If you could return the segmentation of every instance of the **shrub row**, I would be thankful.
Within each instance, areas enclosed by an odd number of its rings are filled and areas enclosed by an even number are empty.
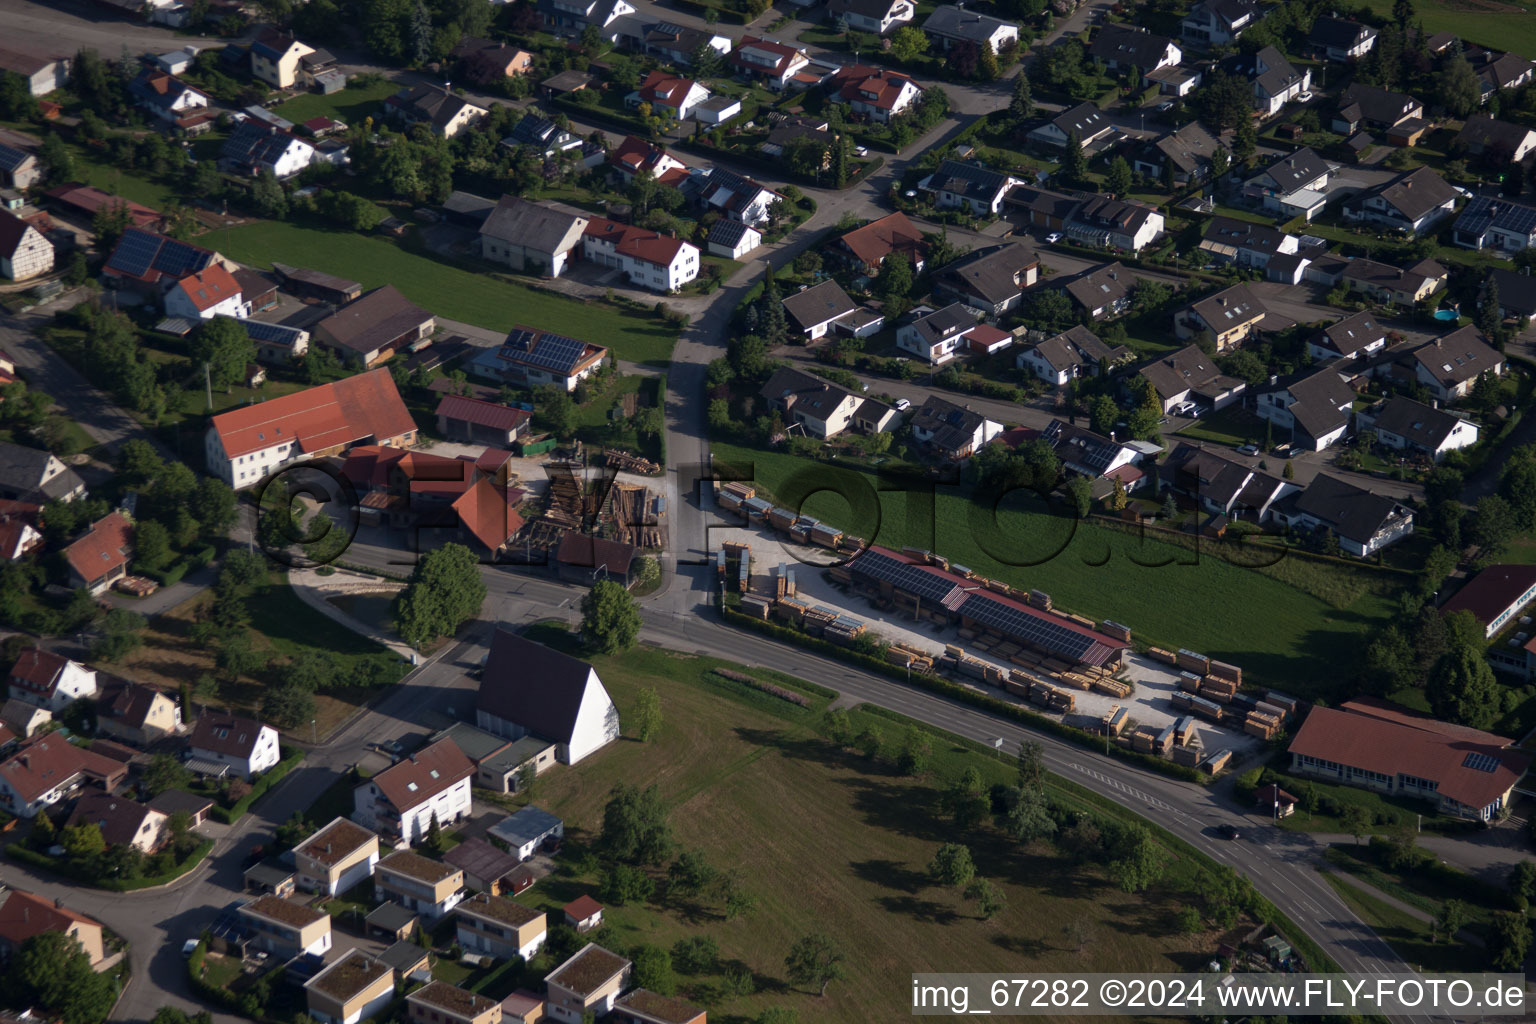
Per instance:
[[[934,675],[913,673],[909,681],[907,670],[866,654],[859,653],[793,629],[757,619],[731,608],[722,608],[722,615],[728,623],[743,626],[804,648],[851,663],[866,670],[917,686],[944,697],[967,704],[1034,729],[1050,733],[1071,743],[1103,752],[1102,739],[1023,707],[974,690]],[[1110,755],[1139,767],[1186,781],[1204,784],[1211,778],[1195,769],[1111,744],[1107,749]]]
[[[761,681],[747,674],[725,669],[715,668],[715,672],[726,679],[740,683],[805,708],[811,707],[811,701],[803,695],[791,690]]]
[[[247,812],[252,804],[294,769],[304,758],[304,751],[284,746],[283,750],[284,758],[252,784],[251,791],[230,807],[226,808],[216,805],[211,812],[211,816],[225,824],[233,824]]]
[[[157,875],[131,879],[101,878],[73,863],[27,847],[21,843],[11,843],[6,848],[7,855],[15,860],[65,876],[86,885],[112,892],[129,892],[163,885],[181,877],[199,865],[212,849],[212,840],[201,840],[189,854],[170,871]]]

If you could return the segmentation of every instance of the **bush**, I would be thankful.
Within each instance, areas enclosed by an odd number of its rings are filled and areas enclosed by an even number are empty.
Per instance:
[[[225,824],[233,824],[247,812],[252,804],[286,776],[303,760],[304,751],[291,748],[283,748],[284,757],[279,763],[271,768],[252,785],[249,791],[228,808],[216,805],[209,815]]]
[[[7,854],[16,860],[75,880],[83,884],[113,892],[129,892],[163,885],[183,876],[197,867],[211,851],[213,842],[205,839],[200,841],[181,862],[155,874],[126,879],[98,877],[88,865],[79,864],[63,858],[56,858],[18,843],[13,843],[6,847]]]

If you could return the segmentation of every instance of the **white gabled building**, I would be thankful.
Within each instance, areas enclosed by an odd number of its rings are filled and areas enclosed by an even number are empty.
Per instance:
[[[96,672],[84,665],[42,648],[31,647],[22,651],[9,676],[10,697],[57,714],[78,700],[95,698],[99,692]]]
[[[210,319],[220,315],[242,320],[248,318],[251,312],[249,303],[244,301],[241,288],[234,276],[220,264],[214,263],[200,272],[191,273],[182,278],[167,291],[163,299],[163,308],[167,316],[184,318],[193,321]]]
[[[673,292],[698,276],[702,254],[691,243],[650,230],[602,218],[592,218],[585,227],[583,235],[583,255],[589,261],[622,270],[631,283],[658,292]]]
[[[206,711],[198,720],[189,739],[189,754],[195,759],[228,766],[233,773],[248,780],[274,767],[281,759],[279,734],[275,728],[250,718]]]
[[[620,737],[619,713],[592,666],[504,629],[497,629],[486,660],[476,703],[476,725],[485,731],[514,740],[530,734],[556,744],[556,758],[564,764],[575,764]]]
[[[51,242],[31,224],[6,209],[0,208],[0,277],[16,281],[25,280],[53,270],[55,258],[54,248]]]
[[[471,786],[476,767],[451,739],[443,738],[358,785],[354,791],[354,821],[408,847],[425,837],[434,816],[441,827],[468,816],[471,811]]]

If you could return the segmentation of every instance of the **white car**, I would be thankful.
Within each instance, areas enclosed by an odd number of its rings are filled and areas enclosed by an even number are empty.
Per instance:
[[[183,943],[182,951],[184,956],[190,957],[197,947],[199,943],[199,939],[188,939]]]
[[[904,412],[910,410],[912,403],[907,398],[900,398],[894,403],[894,407],[896,410]]]
[[[1310,103],[1314,97],[1312,93],[1308,92],[1302,92],[1296,95],[1296,101],[1300,103]]]
[[[857,145],[853,151],[855,156],[860,158],[868,156],[868,148],[862,145]]]
[[[1051,244],[1059,242],[1063,236],[1061,232],[1052,232],[1045,237],[1046,243]]]

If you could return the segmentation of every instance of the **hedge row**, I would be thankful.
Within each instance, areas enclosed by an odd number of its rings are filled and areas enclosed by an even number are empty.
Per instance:
[[[662,414],[662,430],[657,438],[658,452],[657,462],[662,468],[661,476],[665,477],[668,462],[667,453],[667,433],[666,420],[668,396],[667,388],[668,384],[667,372],[663,371],[657,377],[656,403]]]
[[[966,704],[1101,753],[1104,749],[1102,739],[1023,707],[971,689],[934,675],[914,673],[909,680],[907,669],[808,635],[800,631],[754,618],[727,606],[721,611],[727,622],[744,626],[773,637],[852,664]],[[1204,784],[1211,778],[1195,769],[1111,744],[1108,748],[1109,755],[1139,767],[1185,781]]]
[[[171,871],[156,875],[132,879],[100,878],[72,863],[29,848],[18,842],[6,846],[6,852],[12,859],[68,877],[78,882],[111,892],[128,892],[164,885],[186,874],[198,866],[212,849],[213,841],[204,839]]]
[[[271,768],[254,783],[250,792],[229,808],[215,805],[210,816],[226,824],[233,824],[247,812],[252,804],[294,769],[305,757],[304,751],[285,747],[283,760]]]

